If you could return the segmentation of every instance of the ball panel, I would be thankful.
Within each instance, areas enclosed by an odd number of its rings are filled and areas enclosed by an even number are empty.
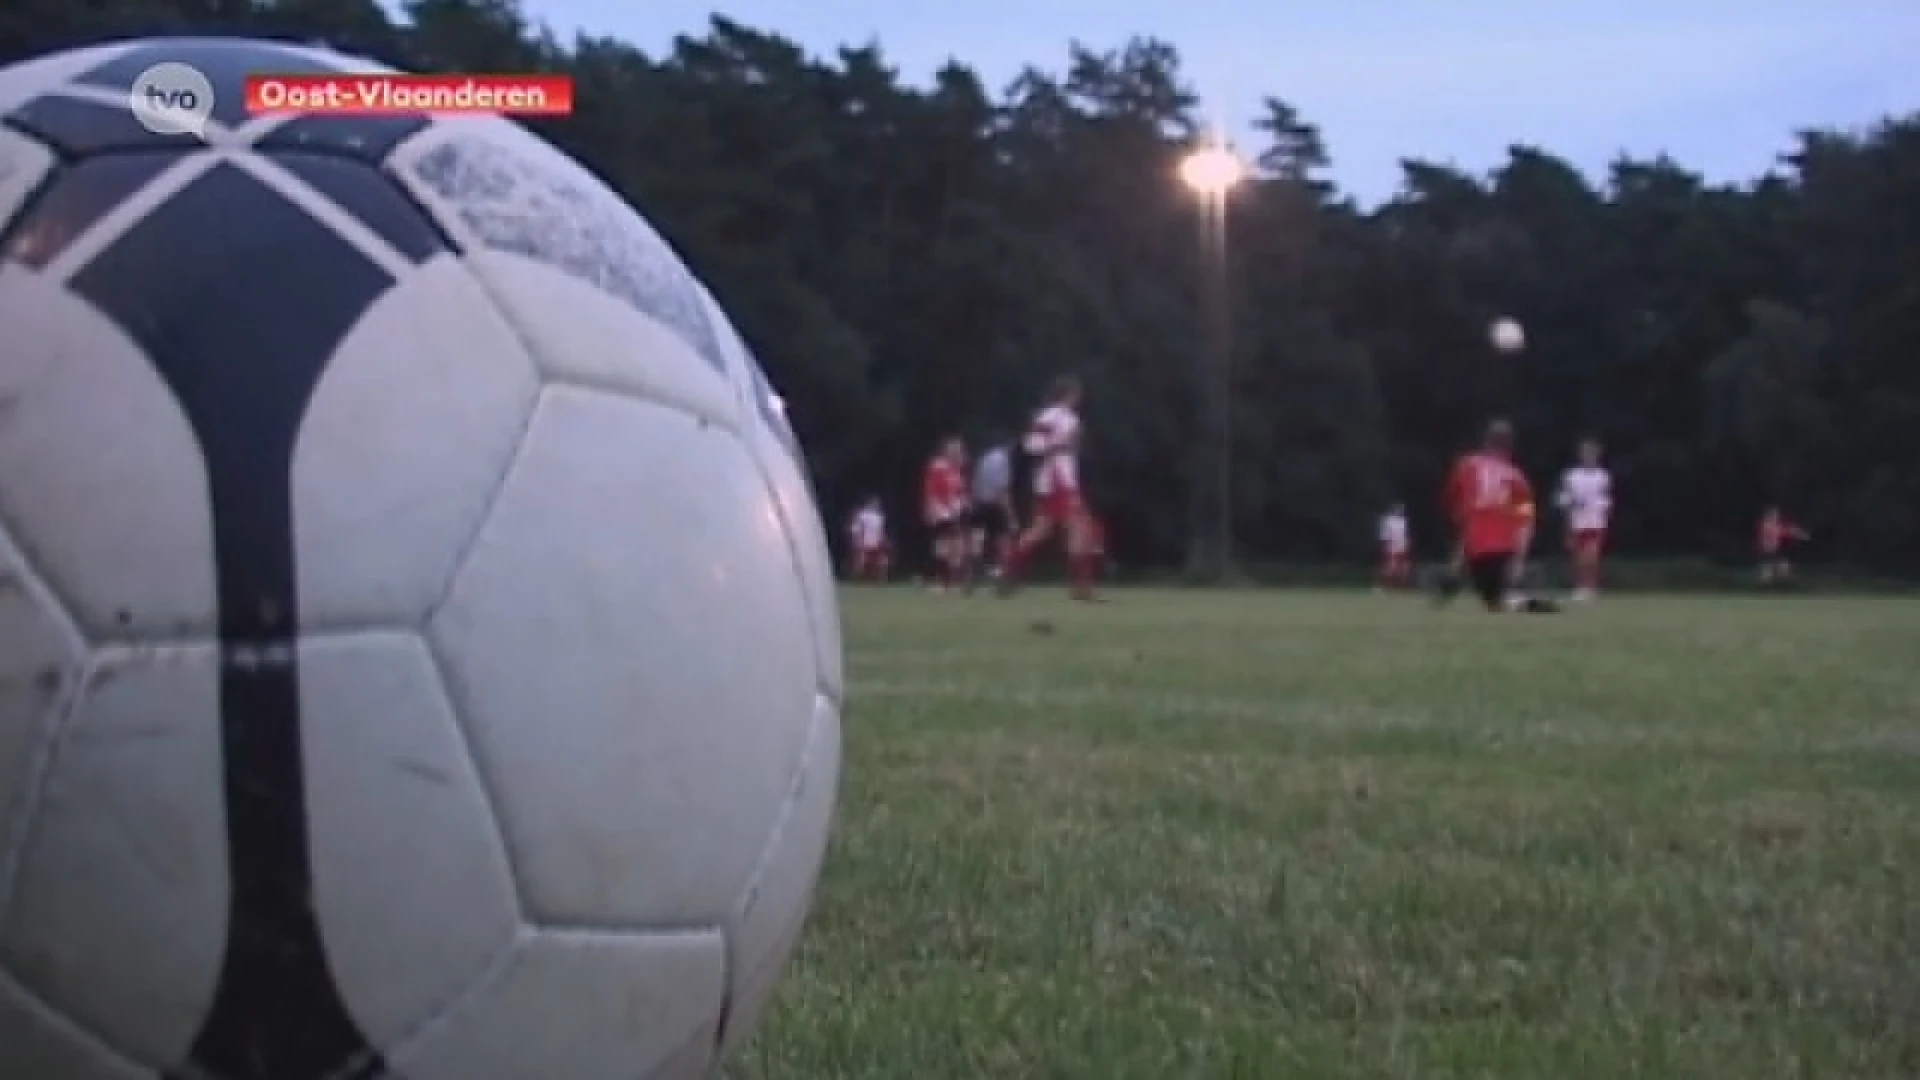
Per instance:
[[[80,625],[92,636],[211,636],[214,601],[212,537],[200,451],[178,406],[141,352],[115,325],[57,283],[16,265],[0,265],[0,325],[8,326],[8,346],[0,352],[0,400],[12,401],[7,423],[0,425],[0,519],[12,524],[16,541]]]
[[[119,154],[87,159],[62,169],[56,181],[28,205],[7,232],[0,249],[0,255],[37,269],[44,269],[111,212],[127,204],[135,194],[179,161],[183,154],[172,150],[135,154]]]
[[[395,1073],[411,1080],[473,1080],[477,1077],[560,1078],[567,1080],[698,1080],[710,1074],[714,1041],[713,1022],[723,1006],[724,946],[719,930],[665,933],[529,932],[501,973],[443,1019],[388,1055]]]
[[[729,381],[699,359],[680,332],[574,276],[522,256],[484,251],[469,256],[468,263],[527,343],[546,379],[627,394],[680,408],[734,430],[742,424]]]
[[[120,42],[51,54],[0,69],[0,116],[11,111],[20,104],[43,94],[49,89],[71,81],[88,71],[98,67],[132,47],[130,43]]]
[[[812,625],[814,660],[821,686],[835,699],[844,694],[847,682],[839,619],[839,587],[833,571],[833,557],[828,549],[828,533],[803,462],[790,429],[749,422],[746,441],[775,501],[793,561],[793,568],[806,597],[806,614]],[[772,393],[763,378],[741,380],[742,394],[749,394],[748,415],[760,413],[769,406],[752,398]],[[758,372],[756,360],[741,347],[741,371]]]
[[[14,231],[8,224],[29,196],[38,189],[54,166],[55,159],[51,150],[33,140],[0,125],[0,237]]]
[[[464,548],[480,527],[517,447],[538,391],[534,365],[482,289],[456,260],[440,259],[409,275],[379,297],[341,342],[307,409],[292,466],[297,565],[303,624],[312,627],[418,626],[446,590]]]
[[[293,150],[351,158],[370,163],[382,162],[394,148],[431,125],[431,118],[422,116],[301,115],[284,120],[252,145],[261,150]]]
[[[375,1046],[390,1046],[475,982],[518,930],[518,911],[505,847],[424,643],[411,634],[389,632],[308,640],[301,648],[301,692],[315,907],[335,979],[360,1029]]]
[[[607,927],[719,923],[749,879],[802,754],[817,680],[805,606],[766,490],[738,437],[679,411],[589,390],[555,386],[543,392],[524,447],[445,605],[429,625],[430,638],[509,839],[529,919],[549,924]]]
[[[114,151],[162,152],[179,149],[188,137],[158,133],[145,129],[123,101],[112,103],[51,93],[19,104],[5,117],[8,123],[55,147],[70,157],[94,156]]]
[[[728,926],[730,997],[721,1055],[730,1054],[753,1032],[802,930],[825,855],[837,800],[841,751],[841,728],[838,706],[821,695],[816,698],[806,751],[796,773],[790,797],[768,840],[762,863]]]
[[[795,459],[761,440],[755,450],[782,520],[796,574],[806,597],[819,686],[838,699],[844,694],[843,644],[836,579],[827,545],[825,528],[808,482]]]
[[[585,169],[521,129],[500,119],[455,118],[444,120],[394,151],[389,167],[469,253],[485,249],[516,254],[582,280],[675,330],[715,372],[725,374],[725,362],[702,301],[702,289],[666,241],[622,200]]]
[[[0,964],[34,994],[137,1061],[165,1065],[183,1059],[212,999],[224,949],[228,911],[225,812],[222,796],[218,649],[205,645],[113,648],[96,655],[56,749],[24,847],[13,897],[0,930]]]
[[[7,1077],[23,1080],[152,1080],[151,1070],[139,1068],[32,997],[26,990],[8,979],[4,971],[0,971],[0,1048],[4,1048]]]
[[[437,228],[390,179],[374,167],[331,154],[282,150],[265,158],[338,207],[408,261],[417,265],[447,252],[447,245]]]
[[[843,648],[836,577],[824,527],[796,437],[756,358],[709,293],[703,295],[709,307],[709,317],[728,355],[747,422],[747,441],[770,486],[789,539],[795,566],[807,599],[820,682],[836,699],[844,693]]]
[[[74,692],[84,647],[46,589],[36,580],[4,529],[0,526],[0,921],[3,925],[17,871],[32,799],[36,798],[53,729]]]

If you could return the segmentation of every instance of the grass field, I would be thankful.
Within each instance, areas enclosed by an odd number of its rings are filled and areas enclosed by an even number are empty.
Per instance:
[[[1090,609],[1042,591],[1010,600],[942,598],[903,590],[845,595],[850,700],[839,827],[808,933],[759,1038],[732,1068],[734,1078],[1173,1080],[1204,1077],[1884,1078],[1920,1076],[1920,600],[1816,598],[1618,598],[1558,617],[1498,617],[1361,594],[1130,592]]]

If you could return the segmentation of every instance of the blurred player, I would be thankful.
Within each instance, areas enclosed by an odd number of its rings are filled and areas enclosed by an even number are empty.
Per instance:
[[[1409,526],[1403,505],[1395,502],[1380,519],[1378,537],[1381,548],[1381,562],[1378,575],[1377,591],[1407,587],[1412,581]]]
[[[1480,449],[1460,457],[1450,472],[1443,494],[1443,505],[1457,532],[1457,547],[1441,586],[1440,600],[1450,600],[1459,590],[1465,577],[1488,610],[1546,610],[1548,606],[1518,599],[1516,593],[1534,531],[1534,502],[1531,487],[1522,471],[1512,462],[1513,430],[1507,422],[1496,420],[1489,425]]]
[[[1089,511],[1084,518],[1086,533],[1086,554],[1090,564],[1089,577],[1096,580],[1109,569],[1108,531],[1104,521]]]
[[[1811,534],[1785,517],[1777,507],[1768,507],[1761,517],[1757,532],[1758,559],[1760,580],[1763,585],[1784,584],[1792,579],[1792,567],[1786,552],[1789,544],[1806,542]]]
[[[849,526],[850,549],[852,553],[850,576],[852,580],[873,583],[885,583],[889,573],[890,551],[884,512],[878,497],[868,497],[855,512]]]
[[[1574,600],[1588,601],[1596,598],[1599,587],[1605,539],[1612,506],[1612,483],[1609,471],[1602,464],[1602,446],[1596,439],[1588,438],[1579,443],[1577,463],[1563,475],[1556,501],[1566,517],[1568,549],[1574,573]]]
[[[1016,524],[1013,503],[1013,470],[1012,455],[1002,441],[996,440],[980,457],[973,471],[969,545],[969,577],[984,565],[991,576],[999,577],[1004,567]]]
[[[967,485],[964,444],[955,436],[944,441],[940,449],[928,462],[924,471],[922,495],[923,516],[930,538],[934,567],[934,591],[941,591],[957,583],[963,575],[967,549]]]
[[[1072,580],[1073,598],[1091,601],[1096,570],[1089,516],[1081,494],[1078,469],[1081,428],[1079,411],[1083,391],[1077,379],[1062,378],[1053,385],[1046,406],[1035,417],[1022,443],[1034,460],[1033,493],[1035,504],[1033,518],[1011,546],[1001,577],[1002,593],[1012,591],[1037,549],[1057,532],[1063,534]]]

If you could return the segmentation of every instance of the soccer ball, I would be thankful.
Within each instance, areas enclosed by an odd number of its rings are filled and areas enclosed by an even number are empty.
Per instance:
[[[792,434],[758,366],[711,298],[652,229],[587,172],[517,127],[493,118],[249,118],[239,109],[244,74],[378,70],[327,52],[241,41],[143,40],[52,56],[0,71],[0,1075],[21,1080],[87,1080],[160,1075],[198,1080],[516,1080],[704,1077],[752,1028],[808,908],[836,801],[842,673],[838,617],[824,535]],[[216,89],[207,139],[149,133],[128,110],[130,82],[159,61],[192,64]]]
[[[1490,341],[1496,349],[1502,352],[1513,353],[1522,350],[1525,346],[1525,337],[1524,330],[1518,322],[1510,318],[1500,318],[1493,322],[1489,330]]]

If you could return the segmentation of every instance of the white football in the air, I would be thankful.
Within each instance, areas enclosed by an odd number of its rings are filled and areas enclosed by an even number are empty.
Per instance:
[[[1490,339],[1495,348],[1503,352],[1517,352],[1523,349],[1526,343],[1524,330],[1518,322],[1510,318],[1502,318],[1493,322],[1489,331]]]
[[[497,119],[248,118],[239,110],[245,74],[377,70],[334,54],[265,43],[180,39],[106,45],[0,69],[0,839],[0,1076],[13,1080],[359,1080],[621,1080],[707,1077],[752,1028],[802,927],[833,819],[840,748],[841,644],[825,538],[792,434],[759,368],[712,299],[651,227],[589,173],[518,127]],[[128,109],[128,86],[161,61],[194,65],[216,89],[208,140],[146,132]]]

